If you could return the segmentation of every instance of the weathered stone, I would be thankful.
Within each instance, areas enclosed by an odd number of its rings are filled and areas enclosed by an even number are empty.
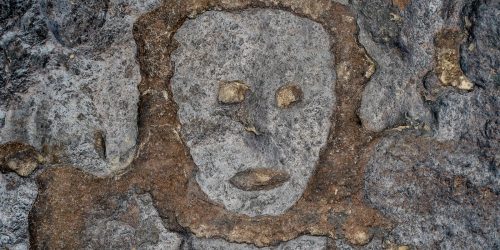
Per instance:
[[[330,249],[329,240],[327,237],[302,236],[297,238],[280,244],[276,246],[268,247],[257,247],[253,245],[249,244],[241,244],[228,242],[224,240],[220,239],[206,239],[194,237],[191,237],[188,242],[185,243],[186,248],[181,250],[215,250],[220,249],[243,250],[326,250]]]
[[[180,249],[183,242],[182,238],[178,234],[170,232],[166,229],[152,203],[151,197],[147,194],[139,195],[130,192],[122,197],[108,197],[112,202],[108,203],[106,207],[91,211],[85,221],[86,227],[83,233],[84,243],[84,249],[139,249],[137,250],[155,249],[176,250]]]
[[[17,142],[9,142],[11,143],[1,144],[0,147],[0,170],[16,172],[19,175],[25,177],[31,174],[44,160],[43,156],[35,150],[32,146]]]
[[[94,39],[103,39],[103,37],[98,37],[100,29],[104,26],[109,5],[110,0],[88,0],[77,2],[66,0],[42,0],[41,6],[47,19],[47,24],[56,39],[65,46],[73,47],[88,42],[99,43]]]
[[[408,4],[410,4],[411,0],[392,0],[393,5],[397,6],[402,12],[405,9]]]
[[[496,1],[480,1],[468,6],[463,11],[465,15],[464,19],[468,21],[469,25],[465,27],[469,33],[467,41],[463,43],[460,50],[461,58],[460,63],[464,72],[471,80],[476,85],[480,86],[489,90],[493,90],[499,86],[500,78],[500,70],[498,66],[500,63],[500,54],[499,45],[500,29],[498,28],[500,24],[500,3]]]
[[[389,239],[384,239],[383,243],[382,244],[383,249],[388,250],[410,250],[411,248],[409,246],[405,245],[401,245],[397,244],[391,240]]]
[[[246,93],[250,89],[247,85],[243,83],[238,81],[233,81],[235,82],[224,82],[220,83],[218,93],[218,100],[223,103],[233,104],[242,102],[245,98]]]
[[[466,90],[471,90],[474,85],[464,74],[460,66],[460,54],[459,49],[463,39],[463,35],[457,30],[442,30],[436,37],[435,43],[437,51],[436,52],[436,59],[437,63],[436,70],[436,74],[443,85],[450,85],[459,89]]]
[[[250,169],[240,172],[235,175],[230,179],[230,183],[242,190],[246,191],[250,191],[267,190],[275,188],[281,185],[285,182],[289,180],[289,176],[286,172],[273,170],[268,168],[262,169]]]
[[[239,13],[219,12],[205,12],[195,19],[186,21],[173,36],[180,46],[172,54],[172,61],[175,66],[171,84],[174,100],[179,107],[178,115],[182,126],[181,133],[199,170],[196,179],[205,193],[214,201],[222,203],[228,210],[253,216],[260,215],[278,215],[294,204],[299,199],[318,160],[320,149],[325,145],[333,114],[335,77],[328,33],[320,24],[281,10],[251,9]],[[281,185],[262,188],[231,185],[230,180],[236,173],[258,168],[272,168],[289,175],[289,180]],[[232,107],[220,103],[242,103]],[[293,109],[281,109],[296,103]],[[285,82],[294,82],[293,85],[283,86]],[[234,112],[239,114],[235,119]]]
[[[367,198],[375,208],[380,209],[394,220],[397,226],[393,230],[391,234],[400,245],[411,245],[420,248],[428,248],[437,247],[449,249],[480,248],[493,248],[498,245],[498,237],[499,229],[494,227],[500,216],[498,212],[498,191],[500,187],[499,179],[496,175],[498,170],[491,169],[489,163],[492,159],[484,156],[481,149],[471,143],[438,142],[430,138],[418,137],[414,134],[410,133],[403,136],[395,135],[381,141],[368,166],[365,187],[367,194]]]
[[[360,120],[368,130],[379,131],[415,122],[426,124],[431,124],[433,119],[431,111],[421,98],[419,87],[421,80],[428,72],[433,70],[435,60],[434,35],[443,27],[444,21],[438,6],[443,6],[442,0],[419,1],[412,1],[406,5],[403,1],[375,0],[377,1],[360,1],[354,5],[360,12],[358,23],[360,27],[359,41],[366,49],[370,57],[376,62],[377,68],[364,90],[363,98],[359,111]],[[453,13],[459,13],[460,6],[464,4],[460,2]]]
[[[276,103],[278,107],[282,108],[286,108],[290,106],[292,104],[301,101],[303,97],[303,93],[300,87],[295,85],[286,85],[279,88],[276,93]]]
[[[335,242],[334,248],[330,248],[330,249],[343,250],[355,250],[359,249],[368,250],[378,250],[383,249],[381,240],[375,238],[371,240],[368,244],[361,246],[357,245],[353,245],[348,241],[347,240],[342,238],[343,239],[337,239]]]
[[[67,163],[91,173],[102,176],[123,170],[130,162],[134,154],[137,135],[137,104],[139,97],[137,86],[141,79],[139,68],[136,58],[136,45],[133,39],[132,26],[139,15],[153,9],[159,5],[159,0],[135,1],[124,0],[92,1],[42,0],[44,1],[13,1],[15,9],[0,30],[0,74],[5,84],[0,86],[0,108],[5,114],[0,131],[0,143],[11,141],[20,141],[31,145],[40,150],[44,148],[60,148],[59,163]],[[106,152],[95,149],[95,131],[102,131]],[[47,21],[53,32],[56,27],[61,37],[48,36]],[[70,49],[60,45],[61,40],[64,45],[74,47]]]
[[[181,247],[185,249],[257,249],[254,244],[271,249],[426,249],[498,248],[498,216],[500,125],[499,72],[500,2],[488,0],[372,0],[188,0],[184,1],[134,0],[85,1],[55,0],[0,0],[0,143],[19,141],[33,146],[47,156],[47,163],[72,164],[66,167],[48,166],[24,178],[14,173],[0,173],[0,248],[14,249],[153,248]],[[297,15],[296,19],[315,23],[327,32],[332,65],[335,70],[334,104],[328,105],[332,112],[330,132],[302,196],[280,215],[252,217],[229,211],[223,205],[208,196],[197,176],[202,172],[187,146],[179,103],[206,94],[212,95],[209,101],[218,102],[217,89],[219,81],[243,80],[252,88],[238,105],[220,105],[214,112],[231,120],[227,128],[201,119],[191,126],[210,137],[228,132],[251,138],[267,138],[266,120],[255,116],[265,105],[277,109],[276,92],[283,84],[296,83],[304,92],[304,99],[278,111],[293,113],[308,101],[306,92],[312,87],[279,75],[271,87],[266,80],[257,84],[240,75],[268,77],[275,64],[254,73],[251,59],[243,62],[238,58],[223,58],[222,62],[235,62],[234,67],[243,66],[239,75],[217,80],[212,92],[184,86],[185,96],[177,97],[172,79],[182,68],[171,57],[182,42],[201,50],[207,42],[188,44],[192,39],[179,39],[178,29],[194,31],[186,25],[212,13],[240,16],[251,8],[267,9],[269,13],[285,12],[284,18],[265,13],[259,21],[262,25],[252,31],[241,32],[245,18],[219,24],[220,35],[233,34],[228,42],[211,52],[215,55],[229,55],[241,48],[251,51],[256,47],[245,47],[253,37],[264,45],[261,52],[244,54],[241,58],[267,58],[261,54],[283,48],[284,55],[299,56],[304,49],[323,55],[314,44],[300,43],[318,31],[300,31],[279,22],[292,19],[287,11]],[[213,77],[232,65],[207,68],[213,61],[202,58],[185,62]],[[265,34],[274,25],[293,33],[288,42],[273,43],[281,37],[280,29]],[[295,70],[307,75],[317,71],[302,68],[308,64],[298,61]],[[29,211],[37,192],[33,178],[37,178],[40,191],[34,210]],[[301,44],[302,50],[284,48],[282,44]],[[298,122],[292,120],[278,125],[288,129]],[[210,35],[211,29],[201,29],[194,36]],[[246,170],[241,168],[227,175],[225,186],[236,173]],[[268,96],[265,103],[255,101],[263,92]],[[352,243],[363,242],[365,235],[372,239],[361,247]],[[270,54],[265,63],[283,60]],[[27,216],[30,215],[30,246],[28,242]],[[468,89],[467,78],[475,87],[464,91],[452,85]],[[255,164],[259,167],[276,167],[272,164]],[[268,191],[243,191],[261,195]],[[288,146],[288,140],[281,140],[280,147]],[[281,67],[295,64],[284,60]],[[304,114],[319,112],[312,108]],[[329,236],[317,237],[302,234]]]
[[[130,188],[149,192],[160,215],[172,230],[188,231],[199,237],[216,237],[239,243],[250,243],[260,246],[275,245],[295,238],[303,234],[334,237],[337,229],[347,222],[351,226],[361,226],[384,232],[390,228],[390,223],[378,212],[366,206],[363,200],[363,168],[371,151],[371,134],[364,130],[356,117],[363,87],[366,82],[365,72],[369,70],[370,63],[366,54],[356,41],[357,28],[354,15],[345,7],[327,0],[313,1],[285,1],[278,3],[271,1],[258,2],[234,1],[183,2],[167,1],[163,6],[140,19],[134,30],[139,50],[138,60],[141,64],[142,81],[138,88],[141,94],[138,151],[130,170],[117,178],[96,178],[71,168],[50,168],[39,177],[41,191],[33,211],[31,235],[35,246],[66,247],[78,248],[82,244],[80,235],[84,227],[84,215],[93,210],[109,197],[125,194]],[[343,63],[353,68],[348,80],[339,79],[334,83],[337,100],[330,109],[340,112],[330,118],[334,124],[316,167],[300,199],[287,210],[276,216],[269,215],[254,217],[227,210],[208,196],[200,186],[208,183],[197,180],[198,171],[182,136],[182,129],[186,128],[181,109],[173,100],[182,101],[190,95],[177,96],[171,81],[177,72],[182,72],[179,62],[173,65],[169,56],[180,44],[171,37],[187,17],[194,18],[199,13],[225,15],[241,15],[247,12],[257,12],[262,9],[230,13],[226,12],[204,12],[210,9],[233,10],[243,10],[250,7],[273,8],[264,12],[279,13],[285,17],[297,20],[307,17],[323,25],[330,39],[336,38],[330,49],[335,56],[335,61],[330,61],[332,69]],[[281,75],[276,77],[276,84],[266,97],[270,107],[282,111],[275,104],[275,92],[285,78]],[[199,91],[192,89],[193,93],[205,93],[213,96],[207,100],[217,103],[217,81],[206,85],[212,91]],[[356,211],[349,215],[347,221],[330,221],[330,214],[334,211],[341,212]],[[290,110],[307,104],[308,91],[315,89],[302,87],[305,99]],[[299,14],[293,18],[287,13],[275,9],[282,8]],[[239,128],[237,133],[246,132],[234,122],[232,128]],[[256,89],[252,82],[238,77]],[[308,180],[307,175],[296,180]],[[327,82],[312,81],[313,85]],[[305,116],[318,112],[304,112]],[[323,100],[319,108],[326,107]],[[236,110],[227,115],[232,118]],[[252,100],[252,95],[244,101]],[[206,101],[203,107],[209,108]],[[239,105],[226,105],[232,108]],[[274,39],[280,36],[269,36]],[[186,22],[197,23],[192,20]]]
[[[37,196],[37,186],[34,180],[20,177],[14,173],[0,173],[0,248],[13,249],[28,249],[30,245],[29,243],[28,226],[28,215]]]
[[[354,226],[356,227],[352,227],[346,228],[344,229],[346,238],[351,244],[356,245],[364,245],[368,244],[371,240],[373,236],[373,235],[369,230],[368,228],[364,227]]]
[[[0,0],[0,21],[9,16],[11,11],[10,6],[10,0]]]

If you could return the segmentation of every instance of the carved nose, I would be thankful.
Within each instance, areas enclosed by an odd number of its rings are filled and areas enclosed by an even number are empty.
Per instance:
[[[256,169],[250,169],[239,172],[232,177],[229,181],[231,184],[239,189],[246,191],[270,190],[282,185],[290,178],[289,174],[283,171],[279,170],[275,170],[271,168],[260,168]]]

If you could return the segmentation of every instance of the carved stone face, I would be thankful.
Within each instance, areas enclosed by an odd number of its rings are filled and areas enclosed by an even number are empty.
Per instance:
[[[192,20],[187,20],[174,36],[180,47],[171,55],[175,71],[171,81],[173,96],[179,108],[178,115],[182,126],[181,133],[199,170],[196,175],[197,182],[210,199],[224,205],[227,210],[253,216],[266,214],[279,215],[294,204],[302,194],[318,160],[321,148],[325,145],[329,132],[333,107],[335,102],[334,89],[335,73],[328,34],[320,24],[284,11],[276,10],[253,9],[237,13],[209,11]]]

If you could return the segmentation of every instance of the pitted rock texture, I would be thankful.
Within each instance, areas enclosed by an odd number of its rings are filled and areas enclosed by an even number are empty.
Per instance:
[[[274,249],[499,249],[499,220],[500,78],[500,2],[492,0],[197,0],[108,0],[0,0],[0,144],[16,141],[33,146],[45,157],[46,163],[26,178],[13,173],[0,172],[0,249],[77,249],[173,247],[177,249],[257,249],[256,245]],[[251,8],[260,8],[272,13],[283,11],[321,25],[328,34],[336,76],[331,133],[302,197],[281,215],[252,217],[230,212],[206,196],[196,181],[196,168],[183,141],[170,79],[176,73],[170,57],[178,44],[172,38],[185,21],[193,22],[206,11],[239,15]],[[443,85],[441,64],[470,79],[473,88],[465,90]],[[243,116],[237,114],[248,133],[257,136],[258,128]],[[236,40],[228,48],[240,46]],[[231,26],[220,25],[230,32]]]
[[[218,239],[204,239],[192,237],[185,244],[185,250],[217,250],[221,249],[250,250],[326,250],[330,248],[332,244],[328,238],[324,237],[302,236],[297,238],[281,244],[277,246],[260,248],[250,244],[243,244],[231,243],[224,240]]]
[[[21,176],[26,177],[30,175],[36,168],[44,162],[44,157],[31,146],[21,143],[15,142],[0,145],[0,171],[5,172],[11,171],[16,173]]]
[[[86,228],[84,232],[85,249],[139,249],[143,250],[150,249],[155,249],[176,250],[181,248],[183,241],[181,236],[167,230],[153,205],[150,195],[146,194],[137,195],[131,192],[125,195],[116,197],[110,197],[103,207],[93,211],[89,214],[86,223]]]
[[[28,249],[30,245],[29,243],[28,230],[28,214],[34,202],[37,195],[37,186],[34,180],[22,178],[13,173],[4,174],[0,173],[0,249]]]
[[[448,142],[437,142],[429,138],[417,136],[408,132],[406,135],[389,137],[381,141],[368,166],[365,185],[368,200],[376,207],[392,217],[397,223],[391,234],[394,240],[410,245],[425,248],[454,249],[496,249],[499,245],[499,231],[498,222],[500,218],[498,198],[500,183],[498,176],[498,171],[489,158],[484,155],[481,148],[470,144],[460,145]]]
[[[174,100],[179,107],[178,114],[182,128],[182,135],[199,170],[196,178],[202,189],[210,199],[221,203],[229,210],[254,216],[263,214],[278,215],[295,203],[302,194],[318,160],[320,150],[326,143],[335,98],[333,93],[335,77],[329,37],[321,25],[284,11],[276,10],[255,9],[239,13],[207,12],[194,19],[186,21],[173,37],[180,45],[171,58],[175,66],[172,84]],[[284,184],[269,190],[253,191],[240,190],[228,181],[239,172],[260,168],[271,168],[287,173],[290,177]],[[249,87],[247,97],[238,105],[217,102],[221,81],[243,81]],[[275,97],[281,88],[292,81],[303,89],[303,101],[285,110],[277,105]]]
[[[377,211],[367,206],[363,198],[363,170],[372,149],[374,135],[363,129],[356,114],[361,98],[362,89],[373,69],[373,63],[356,41],[357,29],[354,16],[347,7],[324,0],[312,2],[296,2],[291,0],[252,2],[239,1],[221,2],[215,1],[202,2],[166,2],[158,9],[142,17],[135,25],[134,34],[139,50],[138,57],[141,67],[141,75],[139,113],[139,142],[137,154],[128,172],[116,177],[98,178],[69,167],[48,168],[38,179],[41,190],[32,212],[30,234],[35,247],[42,246],[80,248],[84,243],[80,236],[85,228],[86,214],[103,204],[107,197],[122,195],[131,189],[150,193],[159,214],[171,229],[183,232],[187,230],[198,237],[219,238],[238,243],[250,243],[260,247],[280,244],[306,234],[317,236],[341,237],[350,233],[356,234],[361,230],[381,232],[378,237],[391,228],[391,223]],[[332,126],[313,175],[299,200],[280,215],[251,216],[230,211],[207,197],[196,180],[197,167],[190,155],[189,149],[180,136],[182,127],[178,119],[178,108],[173,98],[171,80],[175,70],[170,55],[179,46],[172,36],[187,18],[193,18],[211,8],[236,12],[248,9],[281,8],[320,23],[333,43],[331,50],[335,56],[334,68],[348,69],[348,77],[338,78],[335,84],[336,102],[332,109],[339,113],[331,117]],[[342,220],[338,221],[331,216],[340,213]],[[365,244],[351,240],[350,244]],[[64,228],[75,228],[69,231]],[[346,228],[345,233],[340,228]]]
[[[137,85],[141,79],[138,65],[135,59],[136,47],[132,34],[132,26],[138,16],[158,5],[158,0],[138,1],[119,0],[97,1],[39,0],[41,1],[9,1],[10,5],[2,5],[12,14],[0,20],[0,143],[11,141],[20,141],[57,156],[57,163],[70,163],[76,167],[96,175],[107,175],[121,170],[128,165],[135,150],[137,133],[137,110],[138,94]],[[96,147],[95,133],[103,133],[104,149]]]

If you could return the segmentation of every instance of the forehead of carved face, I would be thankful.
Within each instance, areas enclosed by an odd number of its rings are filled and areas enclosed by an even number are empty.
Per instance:
[[[178,115],[182,126],[181,133],[198,168],[196,180],[210,199],[223,205],[228,210],[253,216],[266,214],[277,215],[283,212],[297,201],[303,192],[318,160],[321,148],[325,145],[330,127],[332,112],[335,100],[334,91],[335,76],[328,34],[319,23],[280,10],[253,9],[236,13],[210,11],[184,23],[174,37],[179,46],[172,55],[171,59],[175,69],[171,84],[174,99],[178,106]]]

